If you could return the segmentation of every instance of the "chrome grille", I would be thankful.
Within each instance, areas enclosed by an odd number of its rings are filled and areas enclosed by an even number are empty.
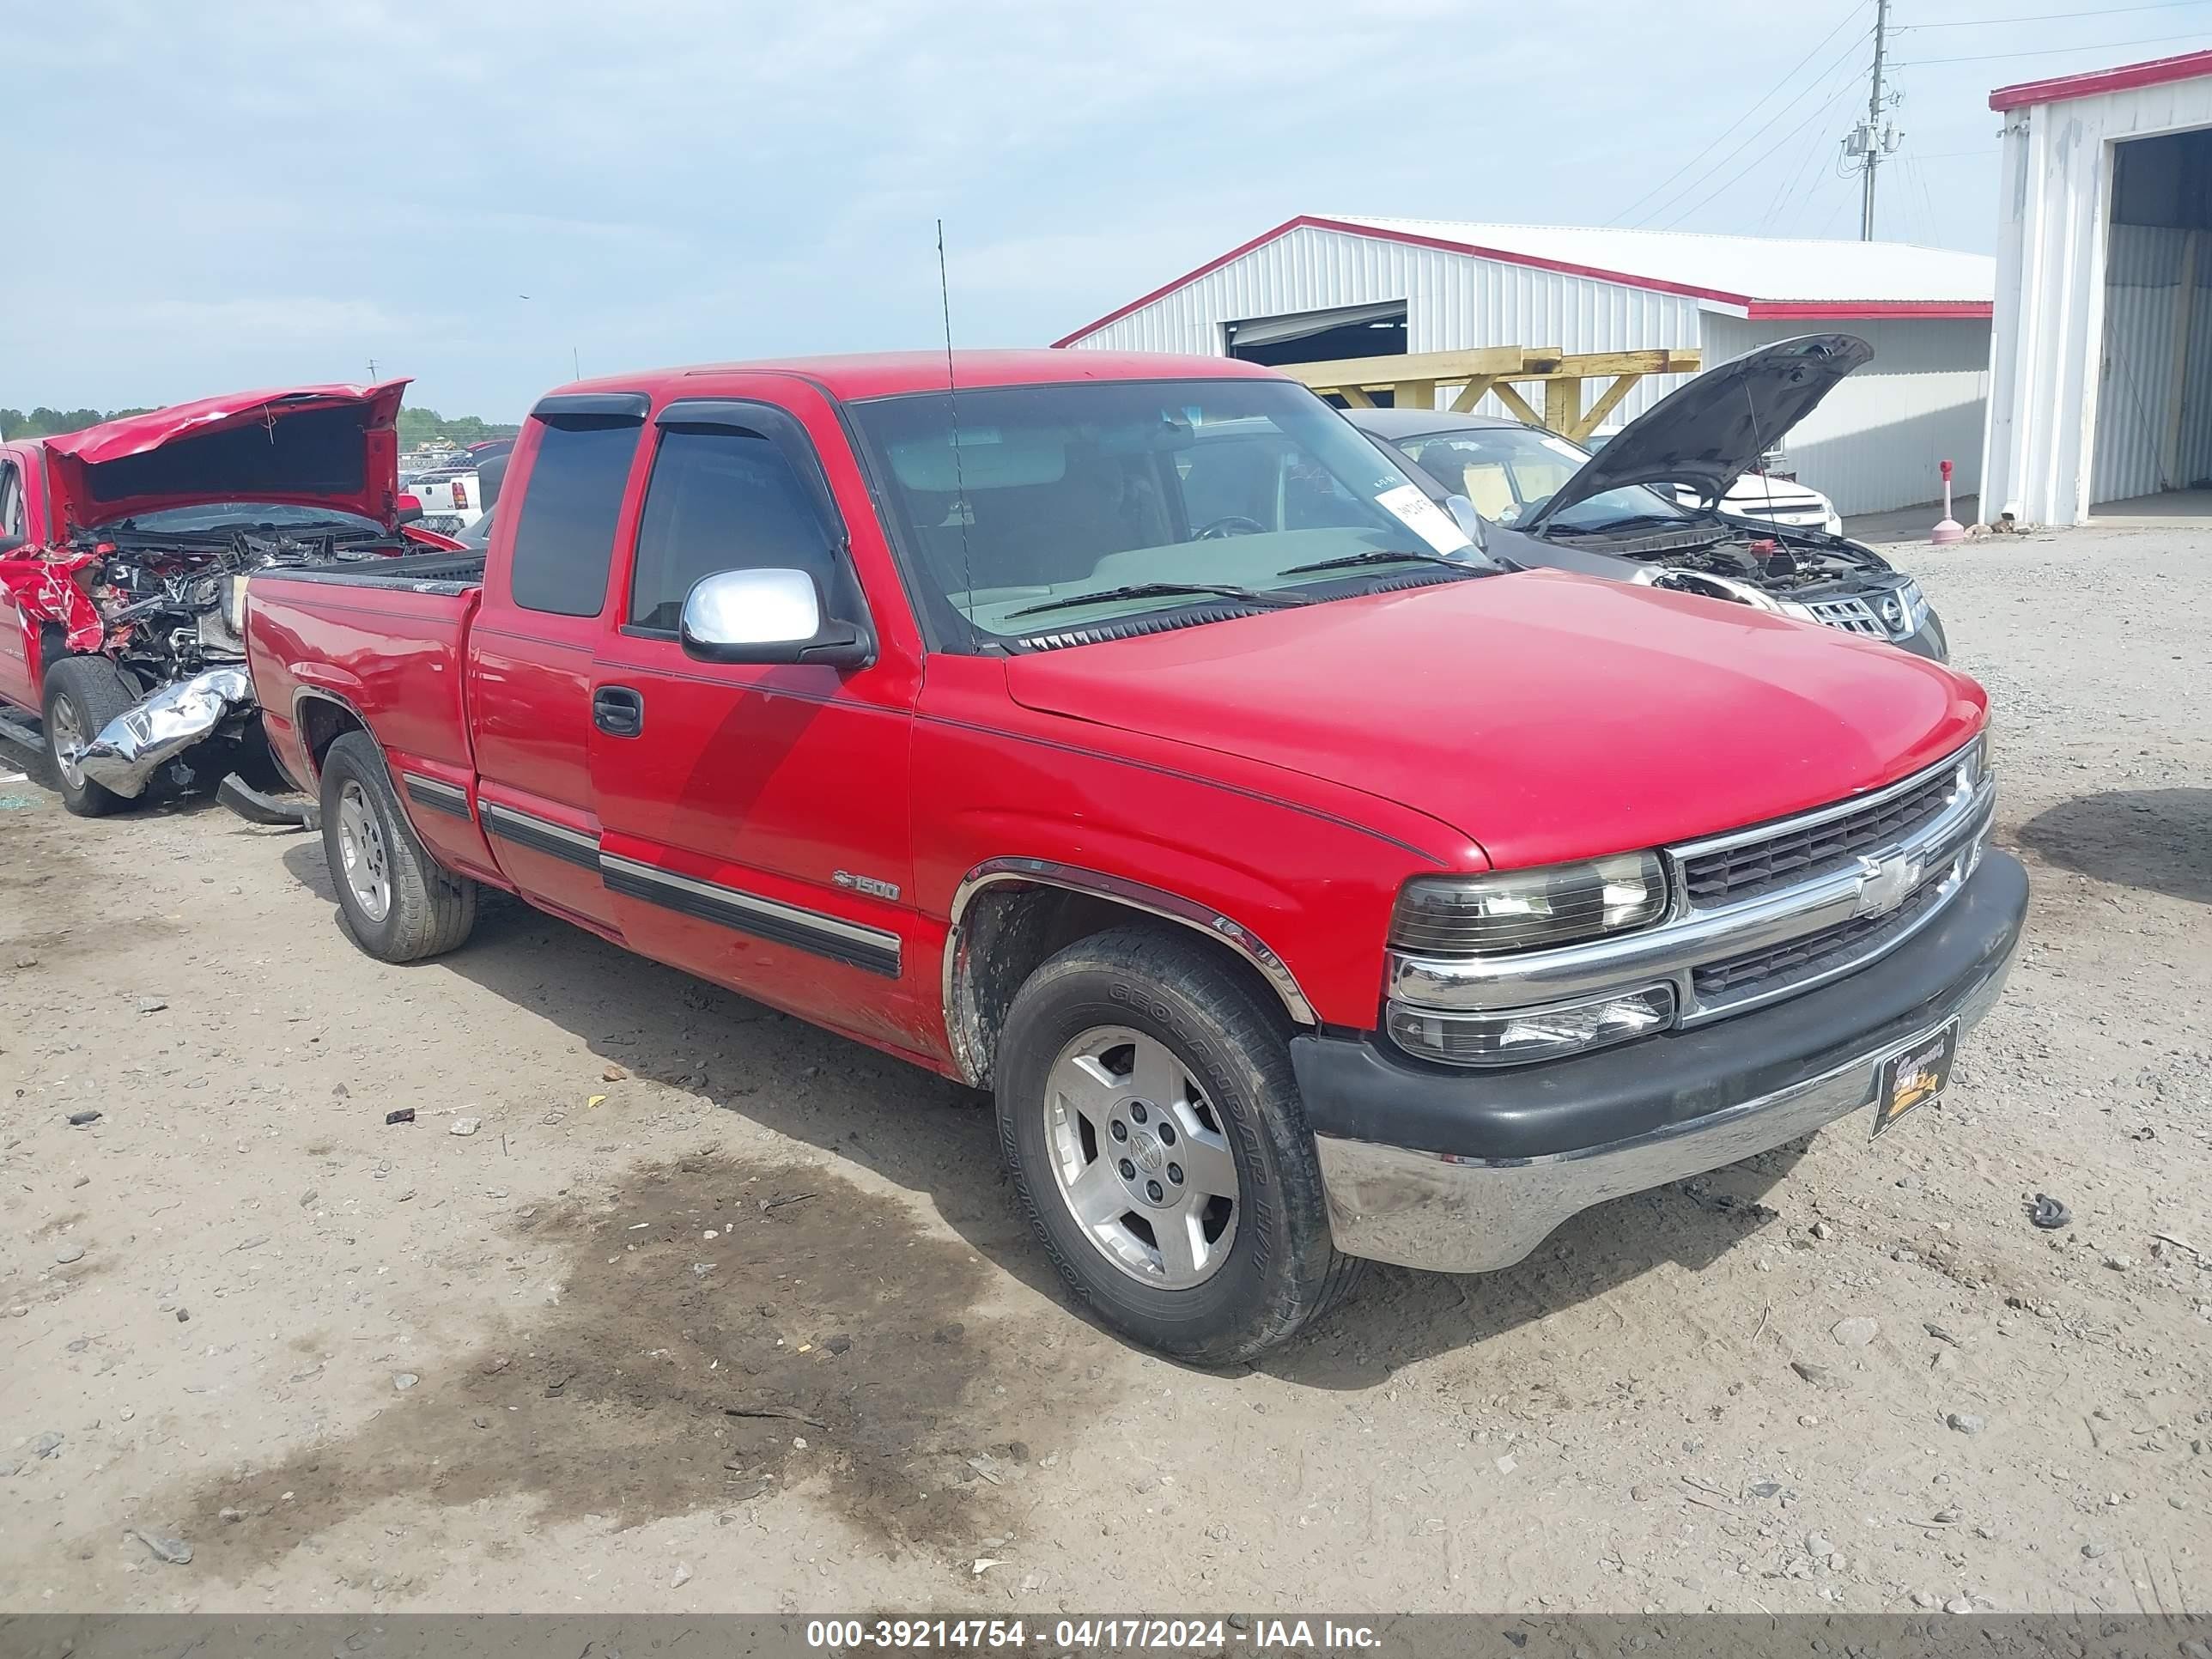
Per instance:
[[[1858,917],[1777,946],[1694,968],[1692,981],[1701,1007],[1738,1001],[1776,987],[1817,978],[1844,964],[1850,963],[1911,930],[1939,903],[1954,876],[1948,865],[1914,890],[1898,908],[1885,915]]]
[[[1848,867],[1860,855],[1897,844],[1940,816],[1960,787],[1960,763],[1954,760],[1897,791],[1877,796],[1861,807],[1806,823],[1780,824],[1770,836],[1731,839],[1725,844],[1681,857],[1680,864],[1683,890],[1693,908],[1705,909],[1754,897],[1823,873]]]
[[[1854,597],[1825,600],[1804,602],[1804,607],[1817,622],[1837,629],[1884,640],[1891,638],[1891,632],[1868,602]]]

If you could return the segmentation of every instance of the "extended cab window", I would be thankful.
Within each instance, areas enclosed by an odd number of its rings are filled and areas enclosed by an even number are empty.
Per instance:
[[[635,627],[674,632],[690,588],[702,578],[721,571],[774,568],[801,569],[814,576],[831,615],[859,614],[838,550],[838,540],[782,449],[763,436],[731,426],[665,427],[659,444],[638,532],[629,620]]]
[[[520,506],[510,560],[514,600],[521,609],[580,617],[599,614],[605,598],[616,526],[641,427],[635,418],[567,415],[544,421]]]
[[[12,462],[0,460],[0,538],[19,538],[25,533],[22,495],[19,476]]]

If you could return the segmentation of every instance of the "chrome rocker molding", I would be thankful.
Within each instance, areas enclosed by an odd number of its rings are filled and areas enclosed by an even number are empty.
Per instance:
[[[1906,1041],[1887,1041],[1814,1079],[1662,1130],[1585,1149],[1520,1160],[1457,1159],[1434,1152],[1328,1135],[1315,1136],[1334,1243],[1346,1254],[1441,1272],[1484,1273],[1518,1263],[1567,1218],[1601,1203],[1743,1160],[1801,1138],[1873,1103],[1884,1061],[1941,1029],[1949,1015]],[[1965,1032],[1997,1001],[2018,946],[1954,1012]]]
[[[600,866],[598,839],[563,825],[489,801],[479,801],[483,825],[502,841],[597,872]]]
[[[607,889],[769,942],[786,945],[896,980],[902,966],[901,940],[896,933],[856,924],[723,885],[690,878],[617,855],[599,854],[597,862]]]
[[[403,770],[400,775],[404,788],[410,799],[425,809],[451,815],[465,820],[471,817],[466,791],[456,785],[417,773]]]
[[[1676,985],[1680,1025],[1688,1026],[1802,993],[1869,964],[1906,941],[1945,908],[1940,899],[1914,921],[1816,975],[1794,979],[1753,994],[1700,1001],[1691,981],[1691,969],[1814,934],[1860,915],[1869,876],[1856,864],[1772,892],[1706,909],[1692,908],[1679,888],[1668,919],[1643,930],[1559,949],[1480,958],[1429,958],[1394,951],[1386,963],[1386,996],[1413,1009],[1443,1013],[1526,1007],[1668,979]],[[1929,869],[1978,843],[1994,817],[1995,779],[1984,773],[1975,787],[1884,854]],[[1962,763],[1957,755],[1883,790],[1768,825],[1667,848],[1663,855],[1675,877],[1690,858],[1844,817],[1918,787],[1932,775]]]
[[[1229,945],[1257,969],[1274,991],[1289,1017],[1301,1026],[1314,1027],[1321,1023],[1297,981],[1281,958],[1249,929],[1210,908],[1168,891],[1082,867],[1030,858],[997,858],[974,866],[957,886],[952,900],[942,965],[941,993],[951,1048],[970,1085],[977,1083],[986,1069],[959,1030],[957,989],[964,916],[977,895],[994,885],[1010,884],[1050,887],[1097,896],[1188,927]]]

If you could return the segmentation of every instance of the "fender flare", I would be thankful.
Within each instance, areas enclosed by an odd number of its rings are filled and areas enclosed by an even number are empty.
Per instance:
[[[346,712],[382,750],[382,744],[375,737],[373,726],[361,709],[341,692],[317,683],[297,685],[292,696],[291,717],[295,732],[302,733],[301,749],[310,776],[295,781],[305,785],[305,793],[314,793],[319,786],[319,763],[304,739],[305,724],[302,713],[308,703],[316,701],[327,702]]]
[[[977,896],[994,886],[1012,884],[1055,888],[1097,897],[1182,925],[1227,945],[1255,967],[1275,993],[1290,1019],[1310,1030],[1322,1023],[1287,964],[1252,930],[1204,903],[1144,883],[1079,866],[1034,858],[1003,857],[987,860],[973,867],[957,884],[950,908],[940,990],[950,1051],[972,1084],[982,1069],[962,1031],[956,989],[963,940],[963,919]]]

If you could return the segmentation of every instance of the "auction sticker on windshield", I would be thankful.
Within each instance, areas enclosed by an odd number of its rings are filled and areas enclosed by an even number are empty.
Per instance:
[[[1442,555],[1464,551],[1472,544],[1450,516],[1434,505],[1417,485],[1407,484],[1385,491],[1375,498],[1376,504],[1386,509],[1417,534],[1433,550]]]

